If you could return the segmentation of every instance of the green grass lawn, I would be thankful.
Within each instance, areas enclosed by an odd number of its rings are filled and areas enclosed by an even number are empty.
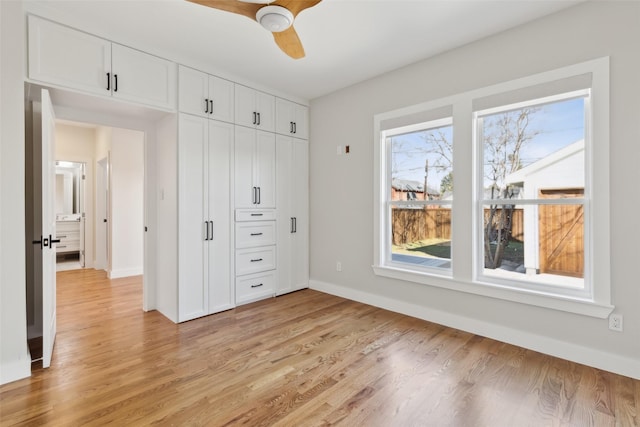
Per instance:
[[[418,256],[442,258],[447,259],[451,259],[451,241],[443,239],[427,239],[400,245],[393,245],[392,249],[392,253]],[[504,251],[504,260],[520,264],[524,264],[524,253],[523,242],[510,240]]]

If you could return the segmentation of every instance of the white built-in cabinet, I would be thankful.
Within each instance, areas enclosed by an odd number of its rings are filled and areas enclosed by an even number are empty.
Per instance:
[[[280,134],[287,135],[302,139],[308,139],[308,107],[280,98],[276,98],[275,102],[276,110],[276,132]]]
[[[235,306],[234,279],[232,269],[231,235],[232,231],[230,178],[234,128],[231,124],[180,113],[178,127],[178,317],[180,322],[225,310]]]
[[[235,209],[250,208],[276,208],[275,147],[275,134],[241,126],[235,126],[235,154],[234,158],[235,196]]]
[[[179,68],[179,99],[178,103],[180,111],[212,119],[233,123],[234,119],[234,83],[230,81],[187,67],[181,65]]]
[[[309,278],[308,243],[309,238],[308,181],[308,107],[167,60],[31,15],[28,19],[28,77],[31,81],[88,94],[114,98],[172,112],[178,109],[179,113],[167,116],[158,123],[157,143],[158,227],[156,302],[159,310],[177,323],[232,308],[238,305],[307,287]]]
[[[250,127],[270,132],[274,132],[275,128],[275,96],[241,85],[235,84],[235,123],[242,126]]]
[[[279,295],[308,287],[309,277],[309,196],[308,141],[281,135],[277,135],[276,146],[277,194],[277,279],[276,294]]]
[[[28,76],[31,80],[86,92],[166,109],[175,110],[177,88],[177,64],[167,60],[34,16],[30,14],[28,23],[29,39]]]

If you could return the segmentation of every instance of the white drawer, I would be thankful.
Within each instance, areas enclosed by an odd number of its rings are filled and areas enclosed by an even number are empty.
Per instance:
[[[239,222],[244,221],[272,221],[276,219],[276,211],[273,209],[260,210],[252,209],[239,209],[235,211],[235,220]]]
[[[236,303],[241,304],[250,302],[265,298],[270,297],[275,295],[275,280],[276,274],[275,270],[267,272],[249,275],[236,278]]]
[[[237,249],[262,246],[274,245],[276,242],[276,225],[275,221],[266,221],[264,222],[246,222],[236,223],[235,236],[235,245]]]
[[[276,250],[275,246],[270,246],[268,247],[241,249],[236,251],[236,275],[238,276],[276,269]]]
[[[65,241],[78,240],[79,242],[80,236],[80,232],[76,230],[77,231],[66,231],[57,229],[56,232],[56,238],[62,240],[60,241]]]
[[[56,221],[56,230],[57,234],[63,234],[69,232],[79,232],[80,226],[80,222],[78,221]]]
[[[76,241],[61,241],[60,243],[56,243],[54,244],[55,246],[56,252],[68,252],[79,251],[80,249],[79,240],[74,240]]]

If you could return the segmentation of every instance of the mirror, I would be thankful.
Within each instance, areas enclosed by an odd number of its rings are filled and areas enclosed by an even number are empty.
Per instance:
[[[65,161],[56,161],[56,212],[57,216],[70,215],[81,215],[81,182],[84,171],[84,163]]]

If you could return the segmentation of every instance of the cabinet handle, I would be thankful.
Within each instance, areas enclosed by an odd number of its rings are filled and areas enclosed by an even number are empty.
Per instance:
[[[68,246],[64,245],[58,245],[57,248],[65,248]]]
[[[257,123],[257,113],[255,112],[253,112],[253,124],[256,125]]]
[[[209,113],[209,100],[207,99],[205,99],[205,113]]]
[[[118,88],[118,78],[117,74],[114,74],[114,92],[117,92]]]
[[[67,236],[65,235],[59,235],[56,237],[61,238],[67,238]]]
[[[214,231],[213,222],[214,221],[207,221],[210,223],[210,227],[211,233],[209,240],[213,240],[214,236],[213,229]]]
[[[209,100],[210,105],[210,109],[209,114],[213,114],[213,100]]]
[[[110,91],[111,75],[111,73],[109,72],[105,73],[107,74],[107,86],[106,90],[109,91]]]
[[[264,260],[261,258],[257,258],[259,259],[251,259],[250,262],[260,262]]]
[[[293,122],[290,122],[290,133],[293,133]]]
[[[258,111],[257,116],[257,124],[258,126],[261,125],[261,115]]]
[[[259,233],[251,233],[250,236],[260,236],[264,234],[261,232]]]
[[[253,188],[252,203],[252,204],[256,204],[257,202],[257,187],[251,187]]]
[[[263,283],[262,283],[255,285],[251,285],[251,288],[257,288],[263,286]]]
[[[253,213],[249,216],[263,216],[263,214],[261,213]]]
[[[294,233],[294,219],[292,216],[290,219],[290,233]]]
[[[293,232],[296,233],[297,233],[297,217],[293,217],[293,227],[294,225]]]
[[[257,187],[257,193],[258,197],[257,200],[257,204],[261,204],[261,187]]]
[[[297,134],[297,123],[295,122],[293,122],[293,133],[296,134]]]
[[[203,240],[208,241],[209,239],[209,221],[204,221],[205,229],[204,228],[205,234],[205,239]]]

